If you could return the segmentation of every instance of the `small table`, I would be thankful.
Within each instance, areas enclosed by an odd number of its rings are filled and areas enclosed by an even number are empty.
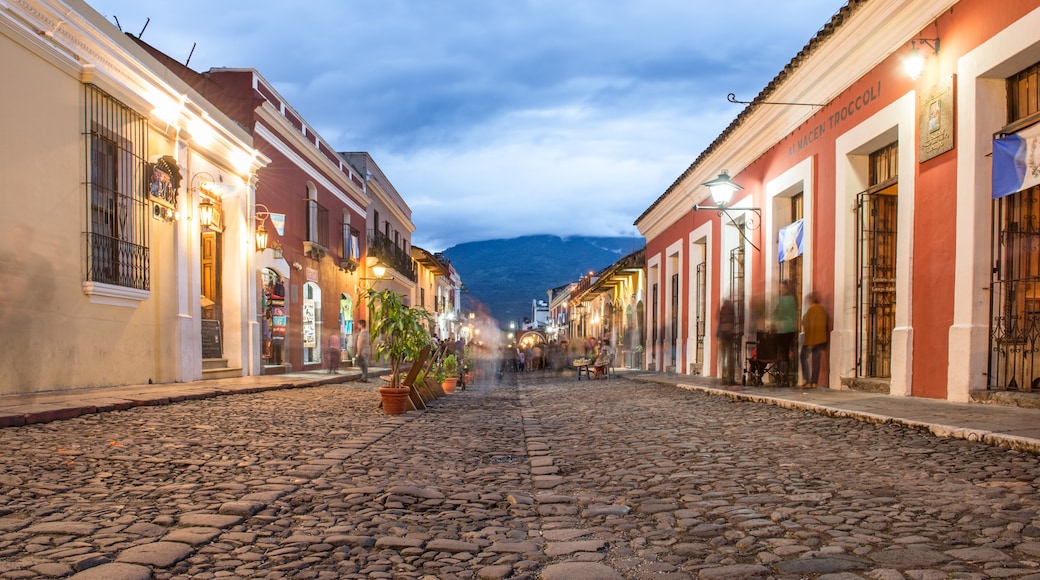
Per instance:
[[[580,359],[573,361],[572,365],[576,368],[577,374],[577,378],[580,382],[583,372],[587,379],[591,379],[590,368],[592,364],[592,361],[587,359]]]

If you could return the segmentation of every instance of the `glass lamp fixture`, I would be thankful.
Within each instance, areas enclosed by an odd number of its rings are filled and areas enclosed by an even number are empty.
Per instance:
[[[713,200],[718,207],[722,208],[728,206],[735,192],[743,190],[743,187],[733,181],[730,177],[727,170],[722,170],[718,177],[702,184],[708,188]]]
[[[263,223],[260,223],[257,228],[255,234],[255,239],[256,251],[261,252],[267,249],[267,247],[269,236],[267,231]]]
[[[209,198],[204,196],[199,203],[199,215],[200,223],[203,228],[206,228],[213,224],[214,211],[215,207],[213,203]]]

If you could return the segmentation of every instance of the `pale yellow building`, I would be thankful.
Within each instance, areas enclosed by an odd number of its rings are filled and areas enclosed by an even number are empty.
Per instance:
[[[0,14],[0,56],[5,80],[0,95],[3,135],[0,141],[0,260],[7,283],[0,295],[0,394],[127,384],[191,381],[209,376],[250,374],[249,353],[258,351],[256,291],[252,262],[255,258],[253,210],[254,174],[267,160],[255,153],[249,135],[162,67],[108,21],[79,0],[28,0],[5,4]],[[203,372],[203,351],[222,368]],[[210,225],[203,225],[203,213],[213,216]]]

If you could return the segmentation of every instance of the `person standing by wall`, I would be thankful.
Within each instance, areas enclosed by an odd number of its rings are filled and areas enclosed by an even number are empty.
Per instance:
[[[341,341],[340,336],[336,333],[331,333],[326,339],[326,357],[328,361],[328,372],[331,374],[337,374],[341,357],[341,351],[340,347]]]
[[[803,382],[801,388],[816,388],[819,383],[819,374],[822,356],[827,344],[828,332],[828,314],[820,303],[817,292],[810,292],[805,299],[809,305],[802,318],[803,340],[800,356]]]
[[[797,302],[788,281],[782,281],[780,288],[780,295],[774,310],[773,324],[777,337],[777,358],[785,363],[784,376],[781,384],[792,386],[796,379],[796,375],[794,350],[796,346],[799,320]]]
[[[719,322],[716,336],[719,340],[719,374],[724,384],[730,385],[735,384],[736,363],[737,359],[736,326],[736,316],[734,304],[730,299],[724,299],[719,310]]]
[[[368,382],[368,362],[370,358],[371,350],[371,338],[366,321],[362,319],[357,321],[357,325],[360,330],[357,335],[355,354],[357,361],[362,373],[361,382]]]

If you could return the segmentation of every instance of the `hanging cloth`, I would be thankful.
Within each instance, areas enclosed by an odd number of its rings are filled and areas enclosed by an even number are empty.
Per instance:
[[[1013,134],[993,140],[992,171],[992,198],[997,199],[1040,184],[1040,122]]]
[[[778,235],[778,263],[782,263],[793,259],[803,254],[803,245],[804,223],[804,219],[800,219],[780,229]]]

